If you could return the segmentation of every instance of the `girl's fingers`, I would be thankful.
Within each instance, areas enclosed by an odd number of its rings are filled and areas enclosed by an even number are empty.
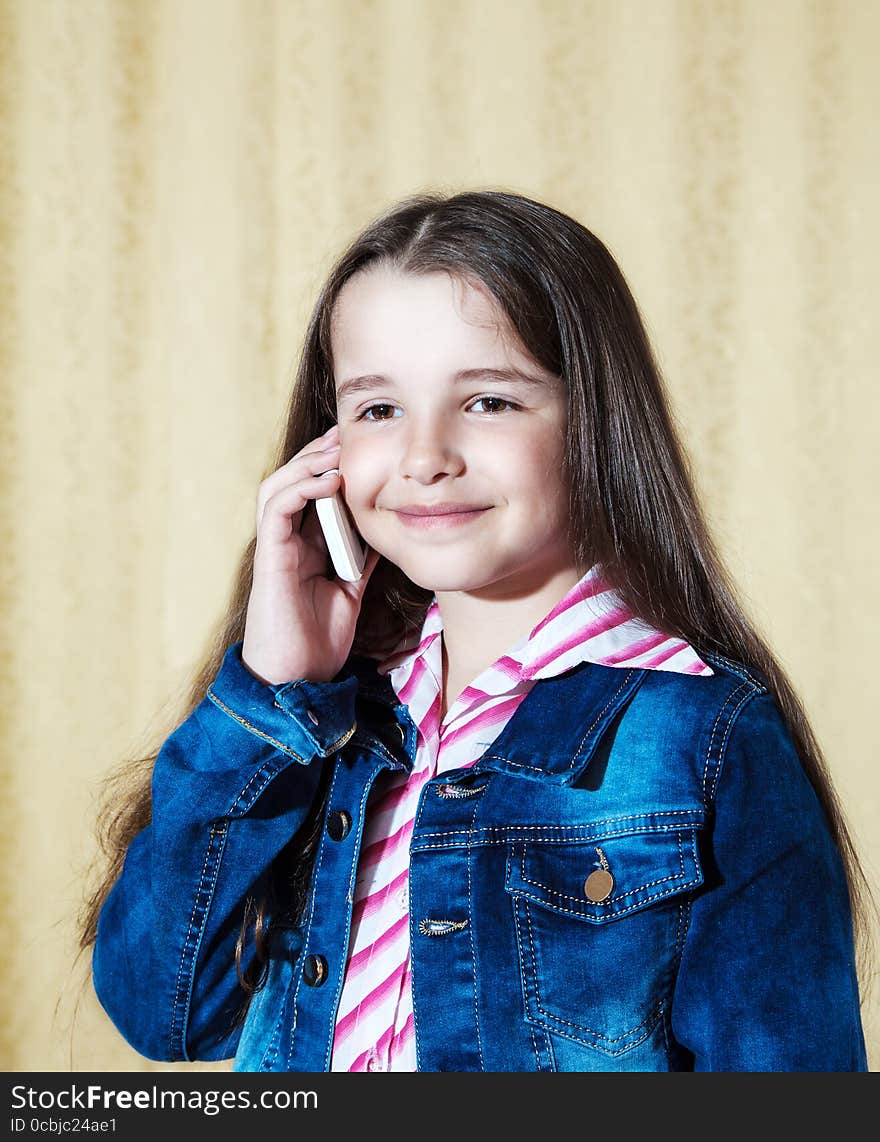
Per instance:
[[[338,470],[333,469],[322,474],[305,478],[283,488],[268,497],[262,505],[258,521],[258,528],[262,536],[269,541],[283,542],[289,539],[292,530],[299,530],[299,526],[293,524],[292,517],[299,515],[310,500],[332,496],[338,491],[341,483]]]
[[[257,519],[259,525],[266,503],[275,495],[287,488],[297,486],[303,479],[321,476],[337,467],[339,462],[339,449],[338,445],[328,450],[317,450],[304,454],[299,454],[290,461],[261,482],[258,492],[257,503]]]
[[[307,445],[286,462],[279,471],[287,468],[297,460],[308,456],[319,455],[324,451],[339,447],[339,439],[338,432],[334,432],[330,435],[319,438]]]
[[[285,483],[289,482],[294,473],[298,471],[301,466],[301,461],[305,460],[310,467],[326,452],[338,452],[339,446],[338,426],[334,425],[330,431],[312,441],[303,448],[266,478],[262,483],[272,485],[273,491]]]

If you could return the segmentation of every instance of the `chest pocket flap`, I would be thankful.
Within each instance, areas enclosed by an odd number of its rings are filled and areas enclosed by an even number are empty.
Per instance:
[[[506,871],[506,888],[511,893],[555,911],[592,923],[603,923],[639,910],[667,897],[699,886],[703,879],[697,848],[697,827],[690,826],[611,836],[585,841],[529,841],[511,844]]]

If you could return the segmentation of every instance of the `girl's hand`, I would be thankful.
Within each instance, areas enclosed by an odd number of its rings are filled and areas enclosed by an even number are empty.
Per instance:
[[[333,426],[325,435],[313,441],[260,484],[257,506],[257,532],[252,587],[248,604],[241,658],[247,669],[264,683],[280,684],[299,679],[318,682],[331,680],[344,665],[350,651],[365,587],[380,555],[369,547],[362,579],[352,583],[326,576],[330,556],[314,508],[303,522],[304,510],[310,500],[334,495],[342,487],[339,472],[331,473],[339,461],[338,426]]]

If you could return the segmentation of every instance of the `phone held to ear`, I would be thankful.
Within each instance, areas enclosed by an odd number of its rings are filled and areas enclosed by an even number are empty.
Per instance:
[[[354,528],[341,492],[337,492],[334,496],[316,499],[315,503],[318,519],[322,529],[336,574],[341,579],[351,582],[359,580],[363,573],[366,556],[365,545]]]

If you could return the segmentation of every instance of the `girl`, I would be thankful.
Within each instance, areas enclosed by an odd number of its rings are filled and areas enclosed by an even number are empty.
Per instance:
[[[745,617],[705,525],[636,304],[608,249],[581,224],[548,206],[507,192],[410,197],[366,228],[333,268],[310,322],[276,469],[259,486],[256,527],[213,651],[195,679],[187,712],[109,821],[110,866],[82,921],[98,998],[129,1044],[153,1060],[235,1059],[235,1070],[633,1071],[866,1070],[851,916],[862,922],[867,886],[804,710],[775,658]],[[312,500],[342,493],[369,551],[363,577],[353,584],[334,577]]]

